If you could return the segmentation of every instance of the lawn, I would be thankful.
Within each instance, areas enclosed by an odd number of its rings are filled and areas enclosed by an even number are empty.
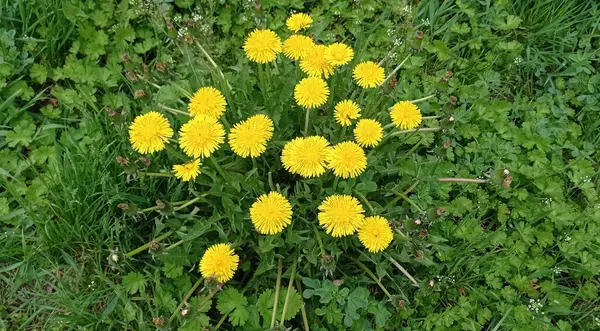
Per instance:
[[[559,0],[393,0],[0,0],[0,330],[560,330],[600,330],[600,10],[593,0]]]

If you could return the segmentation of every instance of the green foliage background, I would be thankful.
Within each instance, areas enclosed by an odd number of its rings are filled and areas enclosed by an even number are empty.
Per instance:
[[[283,278],[276,319],[287,327],[304,328],[303,309],[311,330],[592,330],[600,328],[599,288],[600,258],[599,146],[600,140],[598,7],[592,1],[448,1],[426,0],[419,2],[361,0],[279,1],[110,1],[0,1],[0,329],[86,330],[198,330],[204,327],[246,330],[268,330],[273,310],[278,261],[282,261]],[[246,34],[256,27],[269,27],[283,37],[290,35],[283,23],[291,10],[310,12],[315,21],[310,31],[323,44],[341,40],[355,49],[355,61],[382,60],[387,74],[410,56],[388,85],[361,95],[351,79],[350,64],[328,81],[336,99],[353,95],[361,101],[364,112],[389,124],[386,108],[396,101],[436,96],[419,104],[425,115],[441,115],[440,121],[426,121],[425,126],[441,126],[444,130],[394,137],[369,154],[367,171],[357,179],[336,181],[331,174],[307,181],[287,174],[278,160],[283,144],[303,130],[304,115],[292,100],[293,88],[300,76],[295,64],[281,56],[266,85],[240,49]],[[134,116],[149,110],[162,111],[159,105],[185,110],[185,95],[204,85],[216,85],[228,97],[227,123],[232,124],[258,111],[271,115],[277,128],[265,155],[253,162],[235,156],[226,144],[202,168],[202,175],[191,185],[172,178],[143,176],[145,172],[168,172],[172,164],[184,160],[175,148],[144,159],[132,151],[126,129]],[[333,239],[314,226],[316,206],[333,192],[357,195],[369,213],[392,219],[397,235],[385,254],[367,254],[355,238]],[[278,186],[294,205],[294,223],[280,236],[258,236],[249,222],[248,209],[257,196]],[[232,242],[242,261],[234,279],[210,299],[200,283],[197,264],[206,247],[217,242]],[[311,130],[335,143],[352,137],[331,120],[331,103],[312,120]],[[280,316],[295,260],[298,264],[284,317]],[[486,183],[439,182],[444,177],[486,179]],[[170,122],[177,128],[186,117],[169,115]],[[117,157],[129,159],[127,166],[117,163]],[[415,278],[415,284],[398,267]]]

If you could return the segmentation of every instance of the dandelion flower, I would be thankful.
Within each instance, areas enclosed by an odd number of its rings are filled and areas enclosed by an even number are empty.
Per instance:
[[[182,126],[179,133],[179,144],[180,146],[188,156],[196,158],[201,157],[209,157],[214,151],[218,149],[220,144],[224,143],[224,136],[225,132],[223,126],[214,119],[203,115],[199,115],[194,117]]]
[[[383,130],[382,126],[378,121],[371,119],[361,119],[357,124],[354,130],[354,136],[357,143],[362,147],[372,147],[377,146],[382,139],[383,135]]]
[[[282,44],[280,38],[272,31],[267,29],[261,30],[257,29],[250,33],[245,42],[243,48],[248,58],[252,61],[259,63],[266,63],[274,61],[276,57],[282,50]]]
[[[294,34],[284,41],[283,46],[283,53],[288,57],[293,60],[299,60],[303,59],[310,54],[315,45],[312,39],[306,36]]]
[[[320,136],[311,136],[307,137],[298,137],[287,143],[282,151],[281,160],[286,170],[294,174],[298,174],[304,177],[315,177],[321,175],[326,171],[325,164],[325,160],[329,150],[329,144],[327,140]]]
[[[232,278],[239,264],[239,258],[229,244],[219,243],[221,244],[216,244],[208,248],[204,254],[200,262],[200,272],[205,279],[216,279],[219,283],[224,283]]]
[[[365,170],[367,163],[367,159],[364,150],[356,143],[350,141],[346,141],[331,147],[326,159],[329,168],[333,169],[334,175],[344,178],[353,178],[358,176]]]
[[[257,114],[239,123],[235,124],[228,135],[229,143],[234,153],[242,157],[256,157],[262,154],[266,149],[266,144],[273,134],[273,122],[270,118],[263,114]]]
[[[160,113],[152,111],[143,115],[137,116],[129,128],[129,133],[130,139],[133,149],[143,154],[154,153],[155,151],[159,151],[165,148],[165,143],[173,135],[173,131],[166,117]]]
[[[374,62],[370,61],[366,61],[359,64],[354,68],[353,72],[353,76],[359,86],[365,88],[373,88],[379,86],[383,83],[384,79],[384,70],[381,66]]]
[[[274,234],[282,232],[285,227],[290,224],[292,213],[291,204],[284,196],[277,192],[271,192],[268,194],[264,194],[260,196],[250,209],[250,214],[251,220],[259,233],[264,234]]]
[[[361,109],[357,103],[351,100],[343,100],[336,105],[334,109],[334,115],[337,122],[342,126],[347,126],[351,125],[351,120],[359,118]]]
[[[295,86],[294,95],[296,101],[299,105],[309,109],[318,107],[325,104],[329,95],[329,89],[326,83],[323,79],[316,77],[308,77],[303,79]]]
[[[382,251],[389,246],[393,238],[393,233],[387,220],[379,215],[365,218],[363,225],[359,228],[358,233],[359,239],[369,252],[375,253]]]
[[[362,206],[356,198],[346,195],[332,195],[325,199],[318,208],[319,210],[318,216],[319,224],[325,228],[327,233],[335,237],[339,237],[354,234],[358,228],[360,228],[363,222],[364,218],[363,214],[364,210]]]
[[[342,43],[333,43],[327,47],[326,52],[325,50],[324,56],[327,61],[334,66],[339,66],[344,65],[351,61],[354,55],[354,51],[348,46]]]
[[[189,111],[192,116],[203,115],[213,118],[218,119],[221,117],[224,112],[227,103],[222,93],[214,87],[200,87],[192,97],[189,104]]]
[[[400,101],[393,105],[390,114],[394,124],[401,129],[405,130],[409,129],[413,129],[419,126],[422,121],[422,116],[420,110],[416,105],[409,101]]]
[[[287,19],[286,24],[289,30],[296,32],[308,27],[312,24],[313,20],[310,16],[304,13],[297,13],[292,15]]]
[[[173,170],[176,177],[181,179],[184,181],[188,181],[192,180],[196,178],[200,172],[200,167],[201,163],[199,159],[194,160],[180,165],[173,165]]]
[[[326,79],[334,72],[334,68],[333,64],[328,61],[325,57],[325,53],[328,48],[324,45],[315,45],[307,55],[301,60],[300,65],[303,72],[310,76],[315,77],[321,77],[322,74]]]

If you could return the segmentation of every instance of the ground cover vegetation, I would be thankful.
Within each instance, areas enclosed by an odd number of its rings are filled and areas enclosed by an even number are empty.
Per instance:
[[[255,0],[1,1],[0,15],[0,330],[493,330],[600,330],[600,218],[599,183],[600,137],[599,10],[593,1],[514,1]]]

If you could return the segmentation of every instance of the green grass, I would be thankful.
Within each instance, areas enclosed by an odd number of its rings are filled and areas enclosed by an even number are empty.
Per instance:
[[[598,99],[598,7],[590,1],[436,1],[413,2],[411,14],[384,1],[332,1],[286,3],[233,1],[230,7],[210,0],[188,8],[185,1],[155,5],[117,3],[103,7],[88,3],[49,1],[0,2],[1,31],[14,29],[14,37],[3,33],[0,48],[9,67],[0,66],[0,276],[0,330],[198,330],[210,324],[227,330],[268,329],[271,324],[273,297],[279,288],[276,325],[310,330],[593,330],[598,328],[600,217],[598,210],[600,125]],[[333,103],[350,97],[362,104],[363,116],[390,123],[386,108],[398,101],[434,96],[418,104],[425,116],[440,116],[425,121],[424,127],[443,127],[441,131],[398,134],[368,153],[368,169],[357,179],[342,180],[329,173],[316,179],[302,179],[287,172],[280,163],[281,149],[292,137],[302,135],[305,115],[293,100],[293,89],[301,74],[296,64],[282,56],[261,75],[257,65],[246,60],[241,47],[248,32],[257,26],[273,28],[283,39],[290,34],[283,24],[291,9],[313,13],[315,39],[327,44],[339,38],[356,50],[354,61],[328,80],[332,96],[328,106],[311,114],[309,130],[335,143],[353,138],[351,129],[342,129],[330,118]],[[209,84],[224,92],[228,105],[225,120],[228,127],[259,111],[269,115],[275,122],[275,133],[264,155],[254,160],[237,157],[226,142],[212,159],[203,160],[202,173],[191,185],[168,175],[172,165],[188,160],[175,144],[143,161],[130,147],[127,129],[134,117],[149,110],[163,111],[159,104],[186,111],[187,94]],[[335,193],[355,195],[369,214],[389,218],[396,232],[393,244],[382,254],[369,254],[354,237],[332,238],[317,224],[317,208],[325,197]],[[279,189],[293,204],[294,221],[281,235],[261,236],[253,228],[247,211],[259,194]],[[213,284],[203,283],[197,265],[206,248],[218,242],[230,242],[242,260],[233,278],[208,302]],[[405,64],[382,89],[360,90],[352,80],[352,67],[362,60],[382,61],[387,75],[407,57]],[[176,130],[187,117],[167,113],[170,122]],[[285,300],[294,315],[279,323]],[[438,178],[468,178],[471,182],[441,182]],[[177,36],[177,31],[189,31],[194,43]],[[47,77],[38,74],[31,64],[42,64]],[[196,24],[185,21],[196,14],[203,16]],[[422,41],[416,38],[417,31],[425,32]]]

